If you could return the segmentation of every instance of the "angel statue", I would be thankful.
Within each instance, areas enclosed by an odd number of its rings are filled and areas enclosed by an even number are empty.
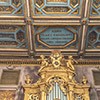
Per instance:
[[[40,58],[42,58],[37,61],[41,61],[41,68],[38,70],[41,71],[44,67],[48,66],[48,59],[46,59],[44,55],[40,55]]]
[[[74,60],[72,56],[68,56],[68,58],[67,63],[66,63],[68,68],[73,71],[75,71],[74,65],[73,67],[74,62],[78,63],[75,59]]]

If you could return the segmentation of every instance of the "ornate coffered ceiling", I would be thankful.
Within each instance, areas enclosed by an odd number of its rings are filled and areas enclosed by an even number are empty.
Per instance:
[[[95,57],[99,57],[100,55],[100,32],[99,28],[100,24],[100,5],[98,0],[0,0],[0,57],[13,57],[17,58],[19,57],[26,58],[30,58],[34,56],[37,56],[41,54],[44,54],[48,56],[52,50],[56,49],[61,51],[62,53],[66,55],[66,56],[71,55],[79,57],[79,56],[86,57],[91,57],[89,56]]]

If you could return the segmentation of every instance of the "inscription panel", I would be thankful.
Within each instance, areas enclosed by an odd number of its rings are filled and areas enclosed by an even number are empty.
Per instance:
[[[34,45],[35,45],[35,49],[46,49],[44,48],[53,49],[55,48],[58,49],[64,48],[62,49],[66,48],[70,48],[75,49],[78,47],[78,31],[79,27],[75,26],[71,27],[73,26],[35,26],[34,35],[33,35],[35,40]]]
[[[67,44],[75,39],[76,41],[75,34],[73,34],[73,33],[69,31],[64,28],[60,28],[56,27],[56,28],[51,27],[49,28],[45,31],[43,32],[39,35],[38,35],[37,39],[38,37],[40,41],[45,43],[50,46],[63,46]]]

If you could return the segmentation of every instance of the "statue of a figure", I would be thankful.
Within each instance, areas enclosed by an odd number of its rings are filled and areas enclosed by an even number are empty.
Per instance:
[[[41,65],[43,66],[47,66],[48,64],[47,60],[44,55],[40,55],[41,59],[41,63],[42,61]]]
[[[74,62],[78,63],[75,59],[74,60],[72,56],[68,56],[67,65],[67,66],[70,70],[75,71],[74,65],[73,67]]]
[[[29,74],[27,75],[26,76],[25,83],[27,84],[31,84],[32,83],[32,79],[31,79]]]
[[[88,82],[87,78],[84,76],[83,77],[82,82],[83,84],[87,84]]]
[[[48,66],[48,59],[46,59],[44,55],[40,55],[41,59],[38,60],[41,61],[41,68],[38,70],[41,71],[44,67]]]

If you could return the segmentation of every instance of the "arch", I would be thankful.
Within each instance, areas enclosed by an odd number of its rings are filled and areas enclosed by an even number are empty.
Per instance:
[[[47,94],[46,95],[46,99],[49,100],[67,100],[67,95],[68,97],[67,92],[67,88],[64,83],[66,82],[60,77],[55,76],[57,77],[52,77],[49,81]]]
[[[59,75],[52,75],[48,77],[46,81],[47,84],[51,78],[52,79],[54,77],[58,77],[62,79],[67,83],[66,77]]]

